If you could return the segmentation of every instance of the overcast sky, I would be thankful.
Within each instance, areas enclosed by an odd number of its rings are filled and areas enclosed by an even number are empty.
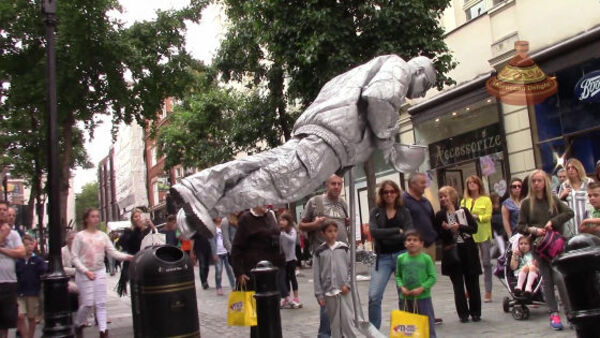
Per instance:
[[[204,10],[200,24],[189,24],[186,37],[186,44],[188,49],[194,57],[208,63],[212,60],[218,46],[223,33],[217,22],[217,17],[221,14],[220,9],[216,6],[209,6]],[[102,117],[102,123],[95,130],[93,140],[87,139],[85,145],[90,159],[95,168],[84,170],[78,167],[75,171],[74,184],[74,189],[76,193],[80,192],[83,185],[87,183],[97,181],[97,168],[95,167],[100,160],[107,156],[111,141],[110,131],[111,127],[110,117]],[[188,3],[188,0],[120,0],[123,10],[123,14],[115,13],[118,17],[128,25],[136,21],[149,20],[155,18],[155,11],[158,9],[164,10],[174,8],[180,8]]]

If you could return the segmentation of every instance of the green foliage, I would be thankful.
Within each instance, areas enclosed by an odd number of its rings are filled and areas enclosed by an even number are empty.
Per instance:
[[[201,0],[191,0],[189,6],[181,10],[158,12],[155,20],[135,23],[129,27],[110,17],[109,12],[121,10],[117,0],[58,0],[57,5],[57,20],[56,35],[58,118],[62,172],[61,191],[67,196],[69,169],[78,165],[89,167],[83,146],[83,134],[86,130],[92,137],[99,115],[111,115],[115,126],[122,122],[130,123],[135,120],[143,125],[145,119],[153,120],[165,97],[177,97],[192,79],[191,70],[201,66],[185,51],[185,22],[199,22],[201,9],[206,3]],[[13,0],[0,2],[0,115],[0,147],[8,150],[1,161],[15,164],[24,177],[36,172],[33,163],[37,163],[43,168],[47,168],[45,139],[46,91],[46,49],[44,17],[40,10],[42,0]]]
[[[407,60],[418,55],[432,56],[439,74],[438,88],[454,82],[444,74],[456,66],[444,41],[444,33],[438,22],[444,9],[448,6],[450,0],[414,0],[392,1],[347,0],[331,1],[280,1],[274,0],[256,1],[224,0],[232,26],[215,62],[218,69],[224,73],[224,79],[240,80],[246,77],[253,78],[255,85],[265,80],[270,82],[269,75],[276,68],[283,69],[285,79],[290,81],[285,90],[285,100],[298,100],[305,106],[313,100],[324,83],[336,75],[380,55],[395,53]]]
[[[213,64],[222,81],[242,82],[247,88],[243,93],[222,89],[213,84],[203,89],[208,92],[186,96],[184,105],[172,116],[172,126],[160,136],[161,148],[167,155],[167,166],[182,162],[187,166],[202,167],[231,159],[238,151],[259,151],[266,147],[273,147],[290,138],[294,122],[298,115],[316,96],[321,87],[331,78],[379,55],[394,53],[407,60],[420,54],[433,58],[439,75],[437,87],[455,83],[444,74],[456,66],[443,39],[445,34],[437,21],[450,0],[414,0],[394,1],[344,0],[332,1],[300,0],[278,1],[213,0],[224,5],[230,25]],[[221,99],[221,106],[211,106],[216,97]],[[210,119],[214,124],[205,124]]]
[[[165,156],[165,169],[180,164],[186,167],[206,167],[230,160],[239,152],[261,151],[263,147],[272,147],[278,145],[281,140],[264,137],[265,143],[262,147],[256,144],[256,135],[260,135],[264,130],[261,124],[264,120],[263,113],[264,101],[256,94],[243,95],[237,90],[219,87],[210,74],[210,70],[196,73],[196,80],[193,87],[185,94],[180,104],[175,105],[173,113],[169,115],[168,123],[163,125],[156,131],[159,153]]]
[[[75,199],[75,221],[79,226],[83,226],[83,214],[86,209],[91,208],[99,208],[98,191],[98,182],[94,182],[83,185],[81,192],[76,194]]]

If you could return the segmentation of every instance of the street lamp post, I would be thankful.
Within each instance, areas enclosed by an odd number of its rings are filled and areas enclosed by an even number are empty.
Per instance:
[[[73,337],[72,318],[68,298],[68,278],[63,269],[61,256],[62,234],[60,220],[60,200],[59,177],[60,171],[58,159],[57,114],[56,77],[56,52],[55,39],[57,0],[42,0],[42,12],[45,16],[47,59],[47,146],[49,163],[48,167],[49,207],[49,272],[43,278],[44,290],[44,303],[45,325],[43,331],[43,337]]]

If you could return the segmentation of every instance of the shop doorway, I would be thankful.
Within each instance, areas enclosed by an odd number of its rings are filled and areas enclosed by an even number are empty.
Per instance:
[[[437,174],[439,187],[446,185],[454,187],[457,191],[460,199],[464,195],[465,181],[470,175],[476,175],[482,178],[486,192],[488,193],[495,192],[501,196],[505,196],[507,185],[505,177],[505,164],[502,152],[498,152],[493,154],[476,159],[463,162],[438,169]]]

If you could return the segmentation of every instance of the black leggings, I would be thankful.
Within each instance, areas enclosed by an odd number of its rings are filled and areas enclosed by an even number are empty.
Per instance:
[[[475,273],[465,273],[461,271],[456,271],[449,275],[453,286],[455,303],[458,316],[462,319],[466,319],[470,315],[474,317],[481,317],[481,299],[479,283],[479,275]],[[468,302],[465,293],[465,288],[469,295]]]
[[[297,264],[297,260],[287,261],[285,266],[286,270],[286,284],[285,284],[288,291],[289,293],[289,286],[291,282],[292,289],[290,290],[297,291],[298,289],[298,285],[295,273]]]

